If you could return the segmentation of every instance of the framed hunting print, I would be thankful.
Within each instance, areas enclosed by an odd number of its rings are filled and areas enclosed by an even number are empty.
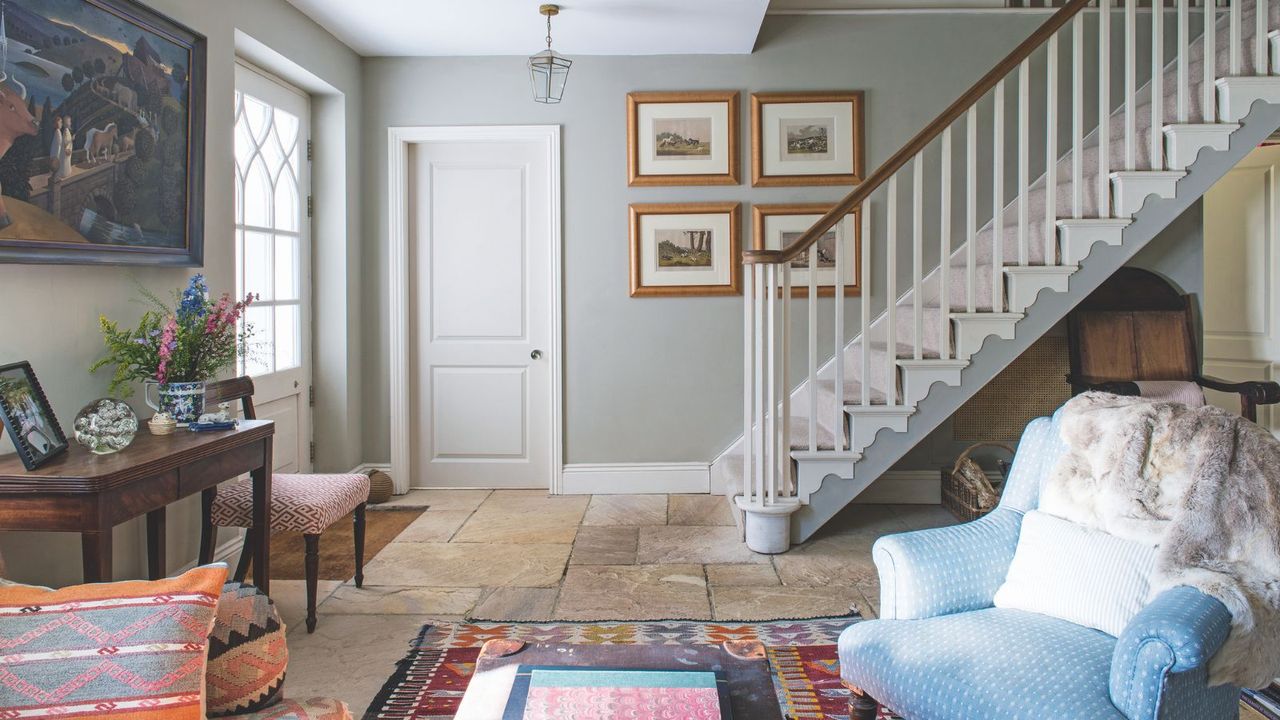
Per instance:
[[[740,204],[732,202],[717,203],[692,203],[634,204],[630,205],[631,296],[711,296],[740,294],[740,271],[742,263],[739,230]]]
[[[738,138],[739,94],[735,92],[634,92],[627,95],[628,161],[629,186],[717,185],[739,185],[739,142]]]
[[[854,185],[861,182],[864,175],[863,95],[861,91],[846,92],[756,93],[751,98],[752,186]]]
[[[840,277],[846,296],[858,296],[862,291],[860,283],[861,231],[861,210],[857,209],[847,215],[835,226],[821,237],[816,244],[791,261],[792,297],[804,297],[808,295],[811,271],[813,274],[818,296],[829,297],[835,295],[836,277],[836,244],[838,238],[843,241],[840,246],[839,262],[843,270]],[[757,249],[780,250],[795,241],[833,206],[826,204],[758,204],[753,207],[753,247]],[[816,262],[816,269],[811,268],[811,252]]]

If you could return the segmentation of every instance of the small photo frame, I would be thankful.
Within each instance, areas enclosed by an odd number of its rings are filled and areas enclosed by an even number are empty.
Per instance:
[[[844,239],[840,254],[845,297],[861,295],[861,217],[859,208],[848,214],[817,242],[817,267],[814,278],[818,296],[829,297],[834,296],[836,287],[835,248],[837,233]],[[790,244],[833,207],[828,204],[758,204],[753,207],[753,245],[755,249],[779,250]],[[810,251],[806,251],[791,262],[792,297],[806,297],[809,291]]]
[[[33,470],[68,449],[68,442],[29,363],[24,362],[0,366],[0,413],[7,431],[19,456],[27,470]]]
[[[733,202],[715,203],[659,203],[630,205],[631,297],[676,296],[720,296],[740,294],[741,247],[739,222],[740,204]]]
[[[730,91],[702,92],[634,92],[627,95],[628,168],[629,186],[736,185],[740,183],[739,158],[739,93]]]
[[[864,178],[863,92],[859,91],[844,92],[758,93],[751,95],[752,183],[755,187],[822,185],[856,185]]]

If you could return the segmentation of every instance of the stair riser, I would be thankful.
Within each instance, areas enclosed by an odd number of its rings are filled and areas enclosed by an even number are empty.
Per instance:
[[[1014,339],[1014,330],[1018,317],[1010,317],[1006,314],[989,313],[969,316],[954,316],[956,339],[956,359],[968,360],[980,350],[987,337],[993,336],[1007,340]]]
[[[869,412],[858,409],[850,409],[849,414],[851,418],[851,443],[850,452],[861,452],[875,441],[876,436],[881,430],[888,429],[897,433],[906,432],[908,427],[908,419],[913,409],[907,406],[898,406],[895,412]],[[880,408],[871,408],[871,410],[883,410]]]
[[[1007,303],[1011,312],[1022,313],[1034,303],[1041,292],[1046,290],[1059,293],[1063,293],[1067,291],[1072,268],[1066,267],[1028,267],[1006,269],[1008,296]]]
[[[1115,246],[1121,245],[1123,230],[1131,222],[1127,220],[1092,221],[1084,220],[1063,220],[1058,223],[1062,247],[1063,265],[1075,266],[1081,264],[1091,252],[1095,244],[1100,243]]]
[[[1176,183],[1185,174],[1181,171],[1158,172],[1154,171],[1122,171],[1111,174],[1113,193],[1114,212],[1117,217],[1131,217],[1137,214],[1149,197],[1153,195],[1160,198],[1173,198],[1176,194]]]
[[[1217,80],[1218,89],[1219,119],[1225,122],[1240,122],[1248,115],[1254,103],[1260,101],[1272,104],[1280,104],[1280,86],[1267,77],[1225,77]]]
[[[903,392],[903,402],[907,405],[915,405],[926,397],[931,387],[938,382],[954,387],[960,385],[963,368],[967,366],[967,362],[955,361],[926,361],[919,363],[900,364]]]
[[[1185,170],[1195,162],[1202,150],[1226,151],[1229,145],[1230,135],[1239,126],[1235,122],[1210,125],[1170,125],[1165,127],[1166,149],[1169,167],[1174,170]]]

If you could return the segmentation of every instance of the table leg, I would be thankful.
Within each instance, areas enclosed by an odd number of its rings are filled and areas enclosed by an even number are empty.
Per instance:
[[[150,580],[158,580],[164,578],[167,572],[165,556],[166,508],[162,507],[147,513],[146,520],[148,560],[148,574]]]
[[[257,535],[252,563],[255,585],[265,594],[269,595],[270,574],[269,561],[271,492],[272,438],[268,437],[264,441],[264,466],[252,472],[253,516],[253,525],[261,530]]]
[[[97,531],[81,532],[83,573],[84,583],[108,582],[112,581],[112,527]]]

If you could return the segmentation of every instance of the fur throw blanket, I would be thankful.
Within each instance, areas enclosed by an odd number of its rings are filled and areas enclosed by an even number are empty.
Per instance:
[[[1046,481],[1039,509],[1068,520],[1158,548],[1156,568],[1151,579],[1151,596],[1178,585],[1192,586],[1224,603],[1233,617],[1230,637],[1210,665],[1210,683],[1262,689],[1280,674],[1280,441],[1257,425],[1213,407],[1196,407],[1093,392],[1075,397],[1064,406],[1060,419],[1061,436],[1068,448]]]

